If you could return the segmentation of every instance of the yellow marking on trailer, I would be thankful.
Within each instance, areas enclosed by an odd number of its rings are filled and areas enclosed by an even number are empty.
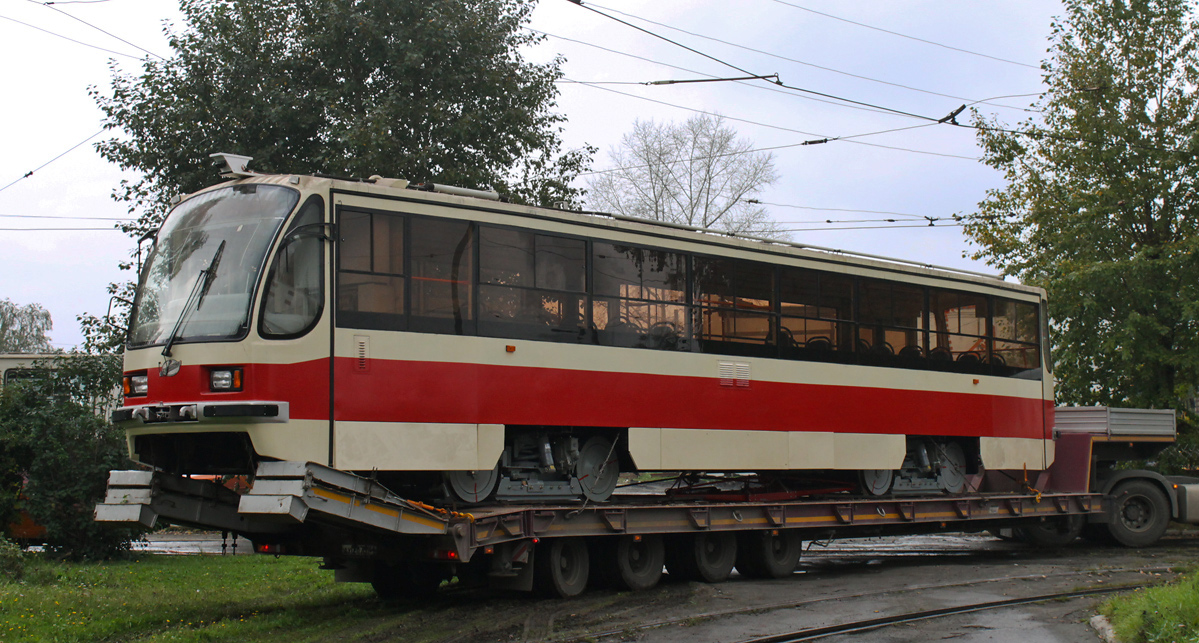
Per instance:
[[[343,494],[319,488],[313,488],[313,494],[329,500],[333,500],[360,507],[391,517],[398,518],[433,528],[444,528],[444,523],[415,514],[373,504],[368,504],[359,499]]]

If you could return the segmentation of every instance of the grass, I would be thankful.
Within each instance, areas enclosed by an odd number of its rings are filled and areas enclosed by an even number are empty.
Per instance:
[[[1190,570],[1174,583],[1138,590],[1131,594],[1110,599],[1101,608],[1101,613],[1108,617],[1121,643],[1155,643],[1160,642],[1199,643],[1199,570]]]
[[[240,642],[249,641],[298,643],[321,640],[352,623],[360,636],[384,615],[368,584],[334,584],[331,572],[317,570],[319,559],[257,556],[142,556],[128,560],[97,563],[60,563],[29,555],[23,580],[0,579],[0,642],[35,641],[66,643],[95,641]]]

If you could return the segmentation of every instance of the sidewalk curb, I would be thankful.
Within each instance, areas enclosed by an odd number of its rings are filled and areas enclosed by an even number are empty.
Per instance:
[[[1095,615],[1089,621],[1090,626],[1094,629],[1100,638],[1107,643],[1119,643],[1112,626],[1107,618],[1102,615]]]

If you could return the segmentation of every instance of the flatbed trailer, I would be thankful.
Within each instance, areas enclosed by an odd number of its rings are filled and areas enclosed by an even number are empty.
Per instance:
[[[107,498],[96,510],[96,520],[153,526],[160,521],[229,531],[251,538],[258,552],[322,557],[339,581],[370,582],[383,595],[428,592],[450,576],[486,578],[495,586],[569,597],[584,590],[591,572],[612,584],[637,590],[655,584],[664,565],[672,574],[715,583],[727,577],[735,566],[743,576],[776,577],[793,572],[805,540],[966,531],[1002,531],[1038,544],[1063,544],[1083,533],[1109,538],[1129,546],[1145,546],[1158,540],[1170,520],[1199,523],[1199,479],[1169,479],[1151,471],[1115,470],[1115,462],[1150,455],[1173,441],[1173,415],[1155,411],[1121,428],[1129,416],[1090,409],[1076,413],[1061,409],[1055,465],[1032,480],[997,471],[972,475],[965,494],[857,496],[842,492],[794,498],[709,494],[697,497],[620,493],[604,503],[558,504],[499,504],[453,509],[408,500],[391,492],[370,478],[308,462],[261,462],[247,493],[238,494],[214,482],[149,471],[115,471],[110,474]]]

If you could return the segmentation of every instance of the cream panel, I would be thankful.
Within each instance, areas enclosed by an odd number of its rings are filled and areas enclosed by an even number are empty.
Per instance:
[[[475,465],[471,470],[489,470],[494,468],[498,462],[503,451],[505,430],[504,424],[479,424],[477,430],[477,453]]]
[[[732,431],[689,429],[661,429],[661,469],[666,470],[780,470],[788,469],[788,433],[773,431]]]
[[[370,335],[372,358],[438,362],[449,362],[607,372],[630,372],[668,376],[712,378],[714,387],[720,361],[730,361],[728,356],[650,350],[614,349],[608,347],[477,337],[337,329],[338,357],[353,358],[354,335]],[[886,388],[1005,396],[1042,399],[1042,382],[1012,378],[984,377],[948,373],[771,359],[736,358],[751,364],[752,380],[800,384]],[[515,352],[506,352],[507,345],[515,346]]]
[[[327,462],[329,445],[328,438],[329,425],[327,420],[291,420],[286,425],[268,426],[249,426],[248,432],[256,452],[262,455],[290,461],[311,461],[321,463]]]
[[[899,469],[902,465],[906,450],[906,439],[904,435],[862,434],[849,433],[843,434],[837,433],[834,440],[834,468],[844,470],[879,469]]]
[[[1047,466],[1046,455],[1052,463],[1053,443],[1047,440],[1019,438],[999,438],[981,437],[980,442],[980,453],[984,468],[989,470],[1020,469],[1041,470]]]
[[[790,469],[813,469],[832,468],[835,461],[835,434],[828,432],[788,432],[788,460]]]
[[[628,429],[628,445],[630,454],[637,469],[645,471],[662,470],[662,446],[661,429],[633,427]]]
[[[498,459],[498,451],[488,466],[480,467],[483,456],[479,451],[481,440],[491,450],[495,443],[495,425],[483,425],[490,428],[481,431],[478,424],[338,422],[335,431],[335,466],[340,469],[353,470],[379,469],[384,470],[475,470],[492,468]]]

